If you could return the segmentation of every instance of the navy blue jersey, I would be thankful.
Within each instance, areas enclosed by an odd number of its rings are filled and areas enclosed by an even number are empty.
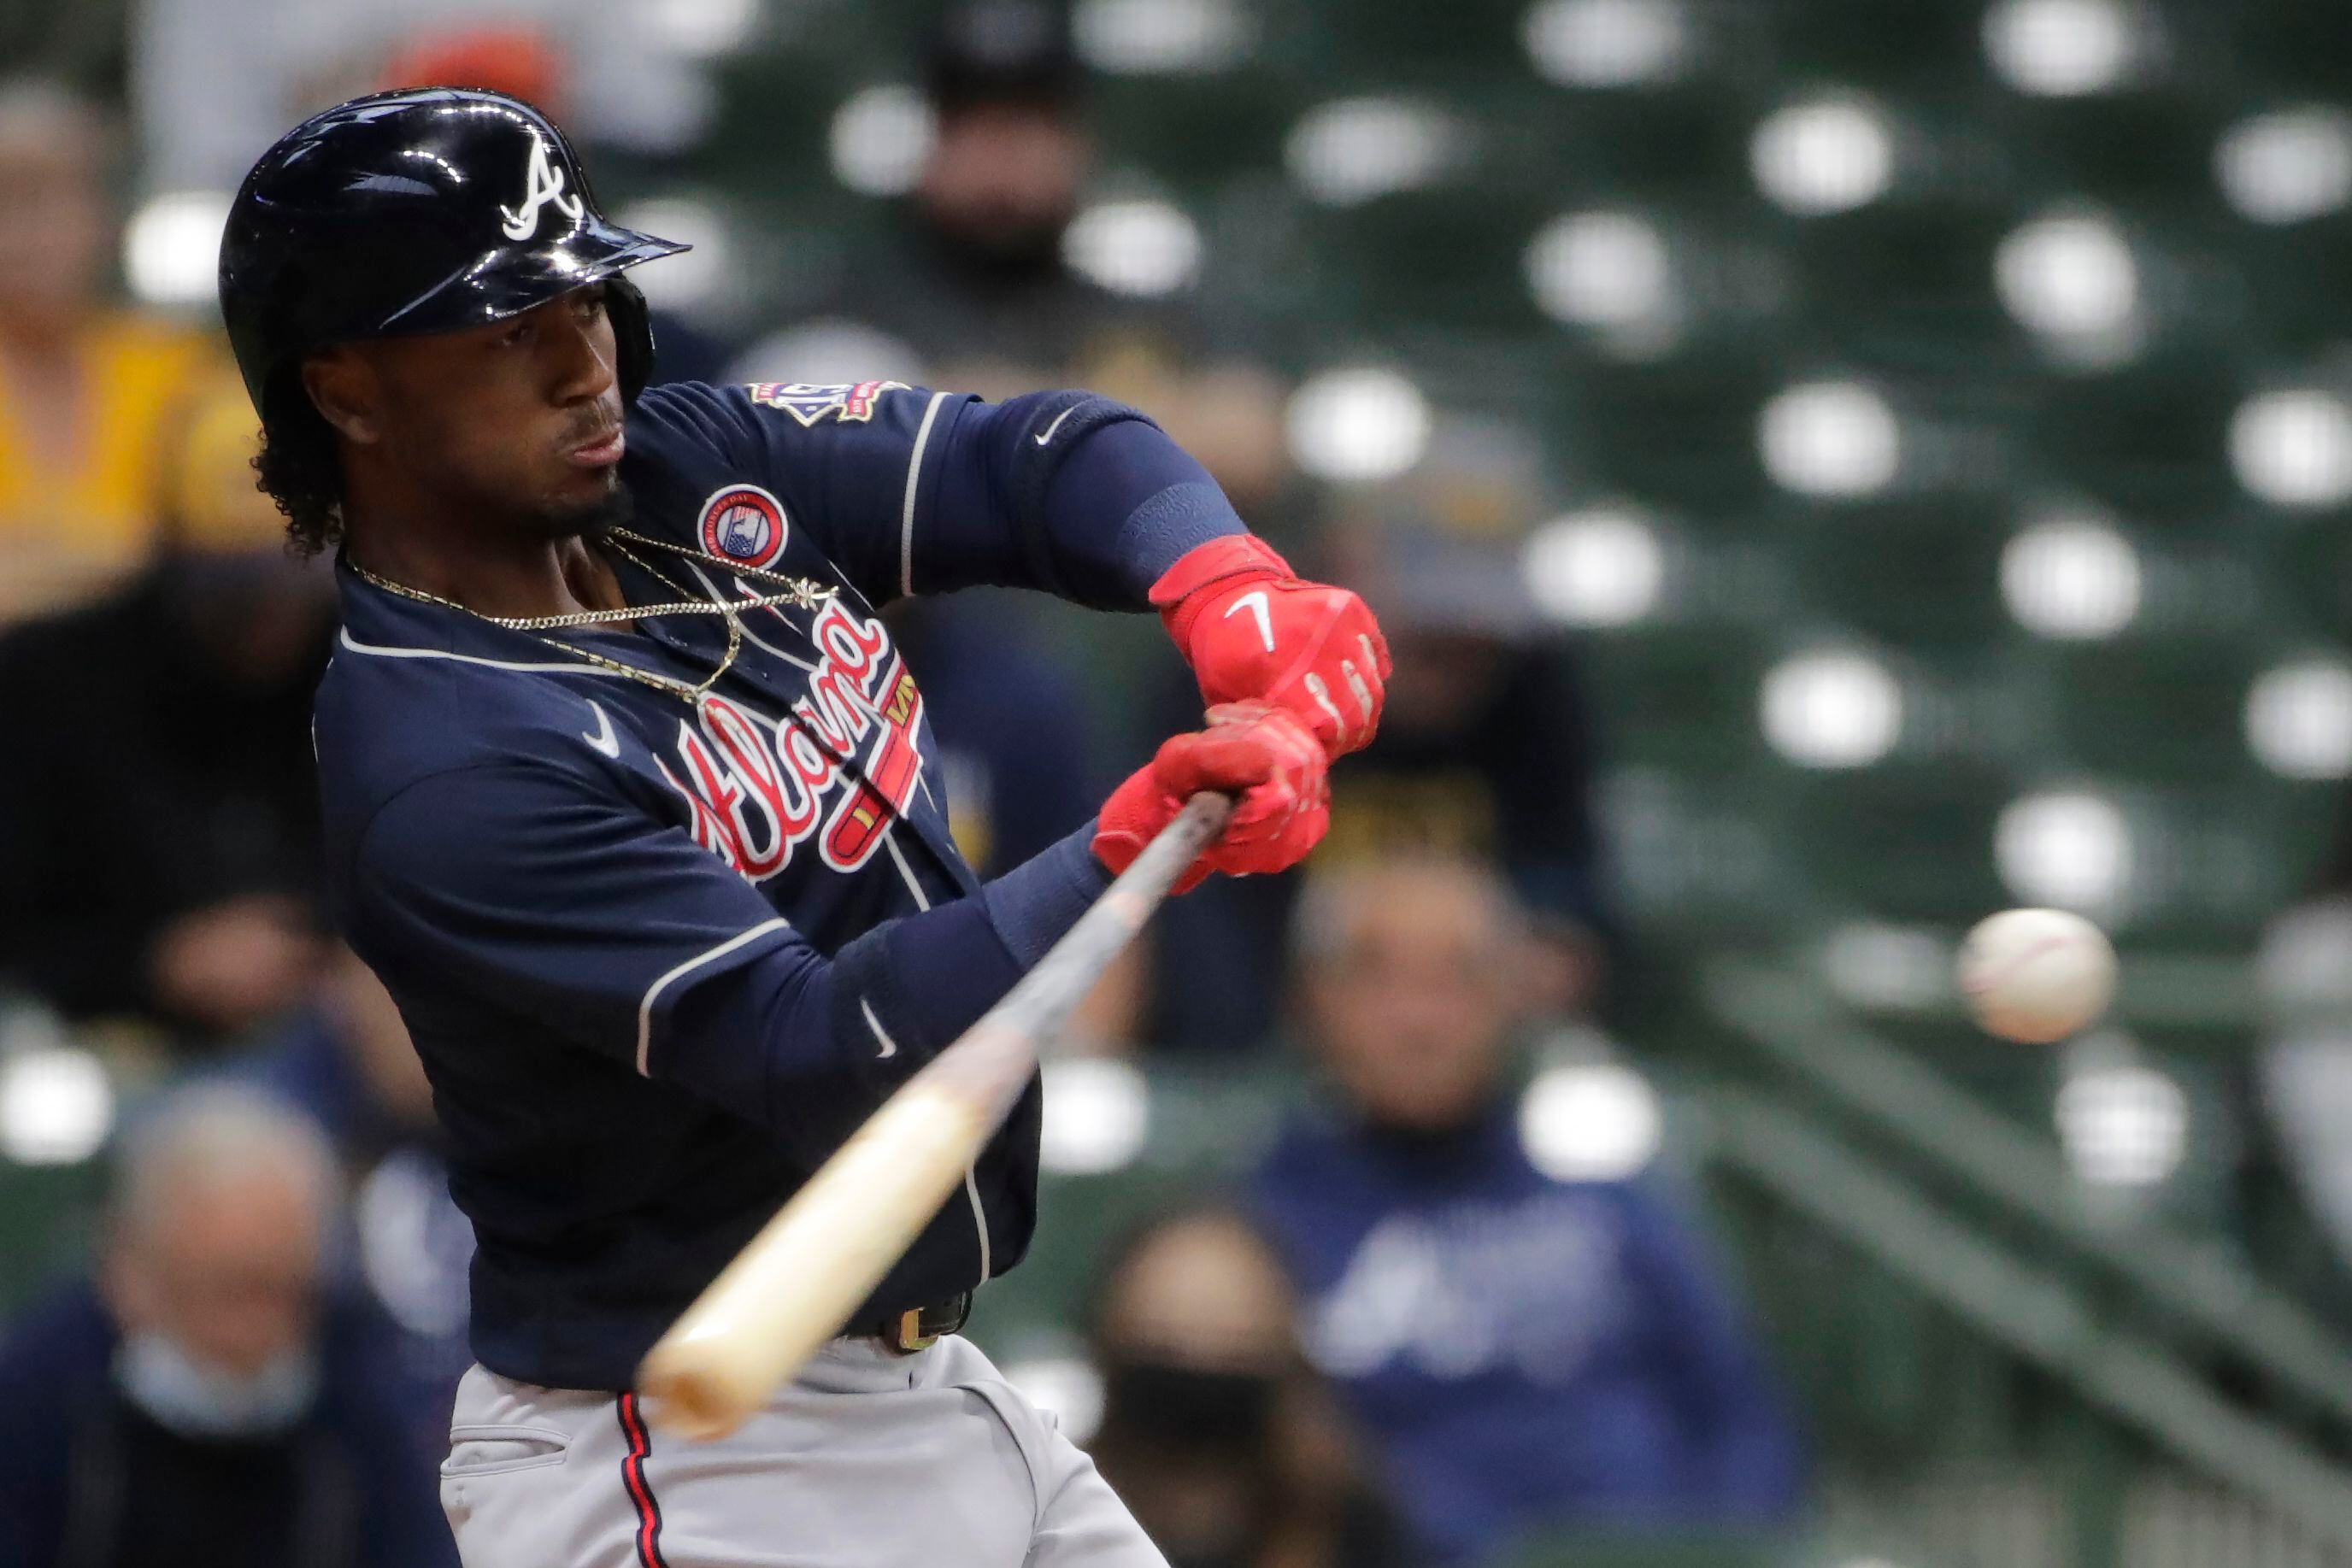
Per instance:
[[[718,614],[647,616],[632,628],[526,632],[386,591],[342,567],[343,632],[317,700],[317,736],[331,900],[350,941],[399,1001],[452,1141],[451,1188],[478,1238],[471,1281],[473,1352],[491,1370],[541,1385],[625,1388],[643,1352],[803,1180],[896,1087],[998,998],[1108,883],[1081,831],[986,884],[977,882],[950,840],[924,698],[874,612],[891,597],[985,583],[1041,588],[1097,607],[1143,608],[1148,586],[1185,549],[1241,525],[1205,473],[1139,414],[1082,392],[1035,393],[998,405],[882,382],[846,387],[655,388],[629,412],[622,476],[636,504],[631,529],[675,547],[604,546],[633,606],[775,592],[755,568],[804,578],[831,592],[816,607],[748,610],[738,662],[695,703],[569,651],[696,684],[723,658],[727,625]],[[856,1321],[940,1301],[1012,1266],[1032,1233],[1039,1106],[1034,1083],[1007,1126]]]

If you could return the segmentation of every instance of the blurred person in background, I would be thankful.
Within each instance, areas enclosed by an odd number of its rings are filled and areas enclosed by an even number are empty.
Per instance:
[[[70,613],[26,624],[0,640],[0,724],[21,748],[17,764],[0,771],[0,970],[70,1017],[137,1016],[200,1048],[241,1036],[283,1015],[307,997],[322,955],[314,912],[318,826],[310,740],[310,695],[327,658],[333,583],[320,564],[297,561],[284,550],[282,518],[253,485],[257,423],[239,385],[210,380],[172,441],[163,542],[146,572],[110,597]]]
[[[230,192],[286,125],[351,96],[394,86],[463,83],[512,91],[558,116],[578,136],[652,157],[681,152],[706,130],[715,103],[702,63],[637,0],[142,0],[130,15],[130,98],[138,116],[143,183],[150,190]]]
[[[922,603],[920,613],[890,615],[892,628],[929,702],[940,711],[933,717],[952,828],[959,848],[983,878],[1020,863],[1087,819],[1099,802],[1102,768],[1079,674],[1020,638],[1000,636],[999,615],[990,609],[965,614],[966,606],[950,600]]]
[[[473,1359],[467,1343],[468,1270],[474,1249],[473,1229],[450,1196],[446,1146],[423,1066],[389,992],[356,956],[339,944],[333,948],[313,1001],[236,1071],[313,1116],[335,1146],[351,1193],[346,1263],[403,1332],[403,1361],[429,1394],[426,1443],[436,1450],[446,1443],[446,1418],[459,1379]]]
[[[950,828],[960,851],[984,878],[1022,863],[1092,816],[1106,789],[1095,727],[1077,673],[1024,637],[1018,617],[1030,613],[1026,606],[1001,605],[961,594],[895,605],[885,614],[929,703]],[[1141,1024],[1146,967],[1141,953],[1133,947],[1117,956],[1065,1027],[1064,1049],[1118,1055],[1133,1050]]]
[[[782,329],[758,342],[738,361],[733,379],[824,383],[877,379],[961,387],[998,399],[1040,384],[1089,385],[1145,411],[1207,466],[1244,517],[1259,528],[1288,477],[1277,380],[1218,340],[1239,337],[1238,328],[1211,321],[1196,305],[1120,297],[1086,277],[1066,260],[1064,245],[1097,155],[1087,118],[1086,84],[1064,9],[1041,0],[963,0],[949,7],[927,46],[922,72],[935,131],[894,246],[855,257],[855,269]]]
[[[1601,1001],[1615,936],[1594,810],[1595,742],[1572,647],[1543,623],[1521,578],[1521,526],[1533,503],[1486,457],[1461,463],[1433,457],[1421,475],[1328,527],[1317,560],[1331,578],[1361,592],[1388,629],[1397,668],[1381,735],[1344,764],[1350,788],[1335,800],[1332,833],[1318,852],[1319,868],[1428,851],[1494,862],[1508,880],[1534,926],[1526,958],[1531,1009],[1548,1017],[1576,1017]],[[1160,916],[1148,1039],[1176,1049],[1222,1052],[1252,1048],[1277,1032],[1288,931],[1303,873],[1215,885]],[[1184,975],[1217,972],[1218,987],[1185,986]],[[1165,697],[1172,716],[1191,696],[1171,689]]]
[[[1063,246],[1097,157],[1066,10],[1041,0],[964,0],[948,6],[925,47],[921,70],[935,134],[891,246],[856,255],[855,269],[737,361],[730,379],[812,385],[880,380],[964,387],[996,399],[1041,384],[1091,385],[1149,413],[1205,465],[1254,528],[1278,535],[1289,483],[1278,380],[1223,344],[1234,332],[1192,304],[1120,297],[1070,266]],[[982,871],[998,855],[1006,865],[1084,822],[1100,796],[1091,784],[1106,747],[1071,668],[1118,669],[1131,655],[1133,631],[981,592],[898,605],[890,622],[938,714],[950,809],[960,842]],[[1148,961],[1139,948],[1118,961],[1074,1022],[1075,1034],[1103,1047],[1127,1048],[1141,1031]]]
[[[1305,1300],[1307,1349],[1379,1452],[1394,1497],[1444,1562],[1486,1562],[1524,1533],[1547,1528],[1705,1531],[1790,1522],[1801,1501],[1801,1445],[1727,1285],[1707,1257],[1690,1218],[1650,1178],[1564,1182],[1540,1173],[1520,1143],[1510,1040],[1525,1007],[1525,925],[1498,878],[1472,862],[1423,857],[1318,875],[1301,902],[1296,935],[1300,1024],[1331,1092],[1327,1107],[1292,1117],[1251,1183],[1255,1207]]]
[[[1401,1523],[1364,1483],[1328,1390],[1300,1354],[1295,1300],[1278,1261],[1245,1219],[1230,1211],[1206,1207],[1165,1216],[1138,1230],[1107,1258],[1090,1325],[1095,1355],[1105,1379],[1105,1414],[1089,1448],[1100,1470],[1175,1568],[1388,1568],[1414,1561]]]
[[[2246,1244],[2273,1278],[2287,1281],[2323,1313],[2339,1319],[2352,1311],[2352,1141],[2343,1134],[2352,1112],[2352,795],[2340,801],[2334,840],[2304,895],[2275,916],[2264,929],[2253,963],[2263,1030],[2262,1047],[2233,1066],[2230,1086],[2238,1111],[2234,1178]]]
[[[121,1151],[109,1233],[97,1279],[75,1283],[24,1318],[0,1349],[0,1563],[28,1568],[455,1568],[457,1557],[438,1509],[435,1451],[419,1447],[408,1385],[389,1364],[387,1332],[368,1306],[339,1300],[323,1288],[321,1249],[338,1202],[332,1156],[307,1117],[252,1090],[212,1086],[183,1092],[131,1130]]]
[[[181,412],[184,391],[217,352],[206,338],[176,324],[107,303],[114,225],[106,190],[110,133],[98,109],[56,83],[23,78],[0,82],[0,251],[9,261],[0,271],[0,625],[87,601],[127,579],[147,559],[158,513],[166,430]]]

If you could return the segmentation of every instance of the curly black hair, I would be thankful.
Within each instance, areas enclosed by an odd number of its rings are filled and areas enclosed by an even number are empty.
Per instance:
[[[342,479],[332,431],[295,377],[281,374],[265,388],[262,414],[262,445],[253,463],[258,489],[268,496],[285,517],[289,546],[298,556],[312,557],[338,544],[342,537]]]

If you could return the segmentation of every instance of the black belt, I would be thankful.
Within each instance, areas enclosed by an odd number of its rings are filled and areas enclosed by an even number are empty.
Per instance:
[[[972,1292],[965,1291],[940,1304],[903,1312],[853,1326],[849,1332],[851,1337],[874,1338],[897,1354],[912,1354],[929,1348],[941,1337],[959,1332],[968,1321],[973,1298]]]

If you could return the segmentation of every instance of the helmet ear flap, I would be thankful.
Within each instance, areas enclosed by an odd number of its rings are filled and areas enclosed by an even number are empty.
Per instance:
[[[634,402],[650,378],[655,358],[655,343],[647,304],[639,287],[618,274],[604,278],[606,313],[614,328],[617,350],[616,374],[625,402]]]

